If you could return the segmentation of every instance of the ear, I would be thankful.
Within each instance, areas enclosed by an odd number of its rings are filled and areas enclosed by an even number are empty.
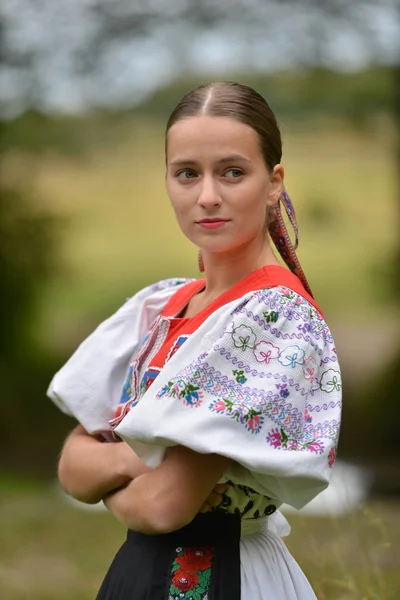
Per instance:
[[[281,164],[277,164],[270,175],[270,188],[268,193],[267,204],[269,207],[273,207],[278,203],[279,199],[282,194],[284,190],[284,169]]]

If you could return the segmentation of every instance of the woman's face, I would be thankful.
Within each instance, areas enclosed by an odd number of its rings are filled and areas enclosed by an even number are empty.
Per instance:
[[[167,169],[166,176],[167,190],[179,224],[184,234],[202,250],[211,253],[232,251],[246,246],[259,239],[261,244],[265,241],[267,208],[276,204],[283,189],[283,168],[277,164],[272,174],[268,171],[260,150],[257,133],[249,126],[229,118],[202,115],[187,118],[174,124],[169,131],[167,142]]]

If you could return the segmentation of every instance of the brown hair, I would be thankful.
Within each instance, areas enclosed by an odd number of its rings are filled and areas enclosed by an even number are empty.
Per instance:
[[[272,171],[275,165],[280,163],[282,154],[282,145],[280,132],[275,115],[263,97],[252,88],[235,82],[217,82],[202,85],[185,95],[173,111],[168,121],[166,129],[166,140],[170,129],[175,123],[186,118],[202,114],[211,116],[231,118],[251,127],[258,135],[261,151],[267,168]]]

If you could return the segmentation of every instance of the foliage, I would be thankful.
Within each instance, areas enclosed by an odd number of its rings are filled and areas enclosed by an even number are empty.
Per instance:
[[[230,79],[252,86],[263,95],[281,120],[290,118],[304,127],[316,122],[321,118],[343,118],[353,127],[370,128],[374,118],[394,112],[393,98],[396,84],[396,70],[388,67],[366,69],[355,73],[340,72],[325,68],[301,69],[274,74],[239,72],[230,75]],[[210,78],[198,75],[179,78],[158,90],[139,107],[135,110],[158,116],[165,121],[179,99],[191,89],[204,82]],[[213,75],[213,80],[226,79],[226,75]]]
[[[26,337],[33,311],[38,299],[38,291],[43,280],[48,277],[55,263],[54,246],[53,240],[55,223],[54,217],[39,211],[34,196],[30,197],[18,189],[2,188],[0,195],[0,210],[2,217],[0,223],[0,296],[1,300],[0,327],[2,334],[0,342],[0,359],[2,363],[8,362],[18,353],[21,346],[26,344]]]
[[[245,70],[280,68],[289,65],[294,68],[334,65],[347,69],[360,59],[368,64],[398,64],[395,45],[387,42],[395,37],[388,21],[397,22],[400,13],[398,0],[356,0],[352,2],[341,0],[268,0],[235,0],[171,1],[167,11],[163,2],[130,2],[126,0],[62,3],[54,7],[54,1],[42,0],[38,12],[29,0],[19,0],[17,13],[12,0],[3,0],[0,6],[0,27],[2,31],[0,77],[5,84],[0,97],[0,111],[12,116],[24,110],[58,108],[127,105],[158,85],[153,70],[163,81],[183,71],[190,72],[202,70],[199,55],[207,59],[206,45],[218,43],[216,61],[221,47],[225,48],[225,69],[233,70],[226,56],[233,53],[232,64],[239,61]],[[214,67],[209,56],[208,64]]]
[[[366,460],[370,456],[371,440],[375,440],[375,444],[380,447],[374,449],[382,461],[398,455],[399,439],[398,406],[394,400],[399,396],[398,377],[400,370],[400,348],[390,360],[386,362],[381,370],[374,376],[368,379],[357,395],[356,400],[348,409],[346,428],[360,430],[363,434],[357,439],[357,444],[351,443],[352,437],[349,433],[343,446],[342,450],[357,460]],[[400,492],[400,478],[397,476],[397,481],[390,486]]]
[[[38,157],[45,155],[58,155],[76,160],[87,157],[87,153],[99,144],[106,142],[110,144],[122,140],[126,118],[123,113],[108,111],[86,115],[54,116],[34,110],[29,110],[12,120],[0,122],[0,152],[8,153],[17,151],[26,155]]]
[[[44,284],[54,272],[57,264],[57,254],[55,248],[55,237],[59,229],[59,220],[42,209],[35,193],[29,193],[24,186],[12,188],[1,186],[0,191],[0,209],[2,217],[0,221],[0,296],[1,300],[0,321],[0,377],[3,401],[0,406],[0,418],[3,423],[7,423],[0,440],[0,466],[11,465],[27,470],[43,472],[46,454],[54,452],[56,435],[58,446],[65,429],[64,420],[57,413],[52,417],[53,426],[43,435],[41,428],[50,415],[41,402],[50,377],[59,363],[59,359],[44,348],[34,331],[34,324],[41,299],[41,291]]]

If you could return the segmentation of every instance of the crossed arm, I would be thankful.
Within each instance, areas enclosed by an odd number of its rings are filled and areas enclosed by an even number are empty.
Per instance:
[[[165,533],[179,529],[190,522],[198,512],[204,512],[219,504],[225,485],[215,485],[225,470],[228,460],[222,456],[209,454],[199,454],[183,446],[178,446],[171,449],[164,461],[157,469],[151,469],[143,464],[128,445],[123,442],[115,443],[103,443],[99,438],[89,435],[83,427],[79,425],[72,432],[66,440],[59,462],[58,473],[61,484],[70,495],[86,503],[96,503],[102,499],[111,512],[129,528],[148,534]]]

